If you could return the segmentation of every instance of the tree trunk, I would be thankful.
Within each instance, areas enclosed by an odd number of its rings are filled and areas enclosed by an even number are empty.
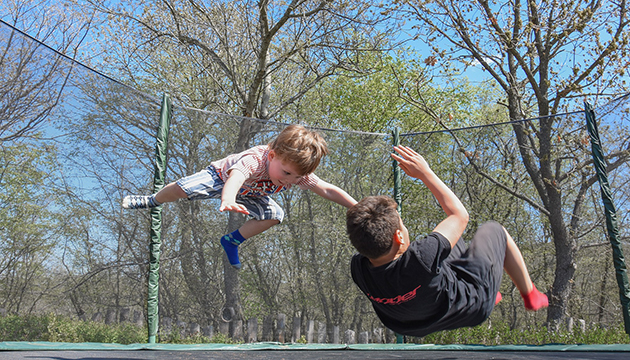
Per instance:
[[[536,134],[539,146],[537,155],[531,148],[532,141],[524,129],[525,125],[517,124],[513,126],[524,166],[537,191],[546,211],[556,252],[556,266],[554,282],[550,294],[550,304],[547,315],[547,321],[551,323],[561,321],[566,314],[571,287],[575,275],[576,267],[575,261],[577,248],[575,241],[568,231],[568,227],[563,218],[562,192],[556,181],[552,168],[552,158],[551,133],[553,118],[539,120],[540,127]],[[512,88],[508,99],[510,119],[523,119],[520,109],[520,100],[516,89]],[[543,109],[545,104],[539,104]],[[540,289],[543,293],[546,289]]]
[[[235,317],[232,321],[243,320],[242,308],[240,301],[240,284],[237,270],[230,265],[226,255],[223,256],[225,298],[226,304],[235,309]],[[244,119],[241,123],[237,140],[233,152],[235,153],[243,151],[250,147],[250,142],[252,135],[259,131],[261,127],[261,123],[254,120]],[[238,229],[245,222],[245,217],[239,213],[229,212],[228,224],[226,233],[232,232]]]
[[[576,246],[575,241],[569,235],[565,224],[562,217],[562,210],[559,192],[556,199],[552,200],[553,205],[551,206],[549,219],[556,253],[556,266],[554,282],[550,294],[550,303],[547,315],[547,321],[550,323],[562,321],[567,314],[568,301],[570,294],[577,266],[575,261],[576,253]]]
[[[607,279],[610,274],[609,273],[609,269],[610,267],[606,265],[603,266],[604,272],[602,278],[601,276],[600,289],[599,307],[598,314],[598,323],[600,324],[603,322],[606,297],[605,294]]]
[[[197,230],[199,222],[196,215],[199,211],[199,205],[194,202],[190,202],[180,207],[180,213],[179,218],[188,220],[180,224],[180,228],[183,229],[180,239],[181,243],[180,248],[181,257],[180,264],[185,281],[191,293],[204,312],[205,319],[215,319],[218,314],[212,313],[213,307],[207,305],[211,303],[213,296],[212,292],[217,290],[207,286],[210,276],[207,270],[208,262],[201,248],[204,244],[203,240],[204,234],[200,234]],[[206,243],[220,240],[218,239],[210,239]]]

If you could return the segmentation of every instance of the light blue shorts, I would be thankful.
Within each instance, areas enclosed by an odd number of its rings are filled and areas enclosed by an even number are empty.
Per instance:
[[[189,200],[208,199],[220,199],[224,183],[213,166],[207,166],[209,167],[199,172],[181,179],[176,182],[187,195]],[[277,220],[282,223],[284,215],[284,211],[274,200],[267,196],[245,196],[237,195],[236,202],[245,206],[248,210],[251,216],[257,220]]]

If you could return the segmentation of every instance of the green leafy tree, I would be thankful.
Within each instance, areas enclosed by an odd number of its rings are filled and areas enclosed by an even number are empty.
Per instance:
[[[53,285],[48,283],[46,264],[51,257],[56,244],[53,229],[58,219],[49,207],[52,205],[53,197],[48,191],[49,171],[53,157],[43,149],[23,144],[9,145],[5,143],[0,148],[0,231],[0,287],[1,299],[0,306],[15,314],[32,312],[46,292]]]

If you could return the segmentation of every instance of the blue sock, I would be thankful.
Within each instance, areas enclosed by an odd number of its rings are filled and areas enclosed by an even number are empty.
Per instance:
[[[163,203],[159,203],[155,198],[156,194],[152,194],[147,200],[149,207],[156,207],[161,205]]]
[[[220,242],[228,258],[229,263],[236,269],[240,269],[241,265],[238,254],[238,246],[246,240],[241,234],[239,230],[235,230],[235,231],[229,234],[225,235],[221,238]]]

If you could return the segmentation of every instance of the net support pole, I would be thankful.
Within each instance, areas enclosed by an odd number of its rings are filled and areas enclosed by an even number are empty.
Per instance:
[[[590,104],[585,102],[585,111],[587,126],[591,142],[593,160],[597,174],[605,211],[607,231],[608,237],[612,247],[613,259],[620,297],[626,334],[630,334],[630,288],[625,261],[621,244],[619,240],[619,231],[617,221],[616,209],[614,204],[606,170],[605,163],[594,112]]]
[[[148,337],[148,343],[156,343],[159,322],[158,309],[159,277],[159,268],[161,240],[162,210],[162,206],[151,208],[150,214],[151,222],[150,231],[148,289],[147,307]],[[164,93],[162,100],[159,126],[157,131],[155,151],[156,157],[154,167],[154,179],[153,194],[164,188],[167,158],[168,136],[171,117],[171,104],[170,97]]]
[[[392,160],[393,170],[393,178],[394,182],[393,191],[393,197],[397,204],[397,209],[399,214],[402,214],[402,209],[401,204],[402,200],[401,191],[401,170],[396,160]],[[394,128],[392,132],[393,142],[393,146],[397,146],[400,145],[400,139],[399,128]],[[400,344],[404,343],[404,339],[401,334],[395,333],[396,339],[396,343]]]

